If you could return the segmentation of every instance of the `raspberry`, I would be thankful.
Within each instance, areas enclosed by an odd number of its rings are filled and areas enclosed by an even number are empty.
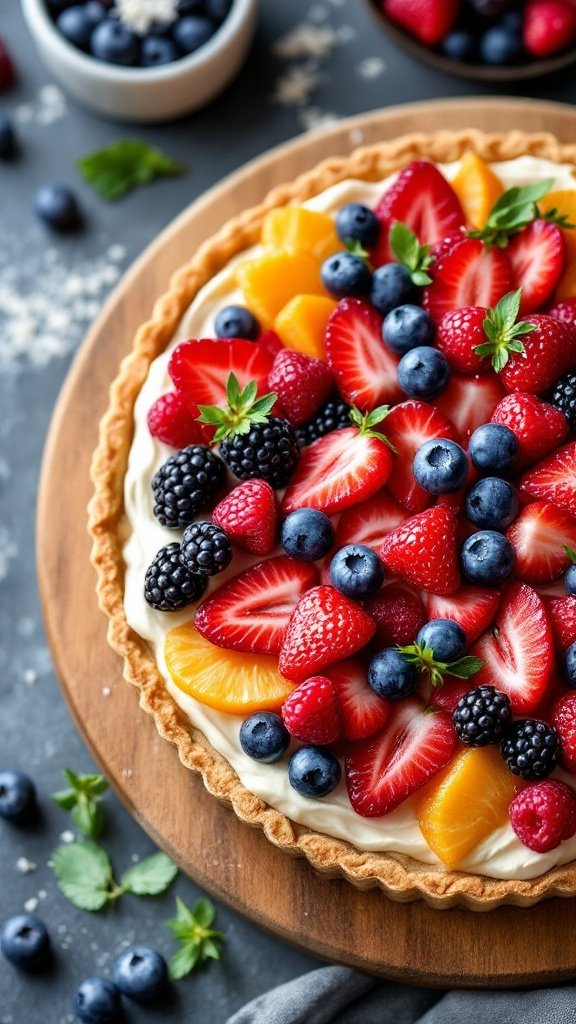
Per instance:
[[[447,677],[441,686],[435,687],[429,699],[429,703],[435,708],[447,711],[452,714],[460,701],[469,691],[469,685],[464,681],[453,678]]]
[[[277,354],[268,378],[268,388],[276,393],[288,419],[296,426],[300,426],[316,413],[319,408],[328,398],[334,386],[334,378],[328,366],[320,360],[291,350],[282,350]]]
[[[576,795],[570,787],[557,780],[547,780],[526,788],[515,797],[510,806],[509,813],[513,830],[524,845],[535,852],[542,854],[557,848],[562,841],[571,838],[576,832]]]
[[[160,396],[152,405],[147,416],[147,422],[151,435],[170,446],[179,449],[194,444],[202,443],[203,439],[202,427],[194,416],[188,410],[178,392],[172,391]]]
[[[377,595],[365,602],[365,610],[372,618],[376,624],[376,642],[382,646],[391,646],[395,644],[405,645],[413,643],[416,636],[426,621],[426,616],[421,602],[418,596],[410,591],[401,587],[390,585]]]
[[[576,774],[576,693],[568,693],[557,701],[553,713],[553,724],[559,734],[562,748],[562,766],[571,773]]]
[[[324,745],[334,742],[340,734],[341,727],[339,717],[336,691],[329,678],[322,676],[314,676],[297,686],[286,700],[282,708],[282,717],[290,734],[305,743],[319,744]]]
[[[244,482],[235,488],[217,505],[212,514],[212,521],[225,530],[233,544],[247,551],[260,555],[270,554],[275,547],[278,515],[275,492],[265,480],[253,479]]]

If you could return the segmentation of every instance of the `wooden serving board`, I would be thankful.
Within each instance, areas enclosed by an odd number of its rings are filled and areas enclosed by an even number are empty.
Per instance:
[[[187,260],[194,247],[242,209],[259,202],[272,187],[314,166],[329,154],[345,154],[361,143],[372,143],[416,130],[461,129],[552,131],[563,141],[574,141],[575,116],[571,108],[550,103],[481,98],[397,107],[344,121],[327,132],[305,136],[275,150],[234,174],[182,213],[145,252],[121,282],[84,343],[68,377],[55,412],[45,452],[38,512],[38,565],[44,615],[52,654],[70,710],[82,735],[118,795],[147,832],[203,887],[271,932],[316,955],[391,979],[432,986],[509,987],[567,981],[576,972],[576,945],[572,937],[575,905],[571,900],[552,900],[531,909],[504,908],[484,914],[458,910],[434,911],[421,902],[400,904],[389,901],[379,890],[359,891],[346,882],[319,877],[306,862],[286,856],[209,795],[198,778],[180,765],[175,749],[158,736],[153,720],[138,709],[138,693],[123,681],[120,661],[106,644],[106,623],[97,606],[85,510],[91,492],[89,465],[109,387],[123,355],[129,351],[135,330],[151,311],[152,299],[166,290],[172,272]]]

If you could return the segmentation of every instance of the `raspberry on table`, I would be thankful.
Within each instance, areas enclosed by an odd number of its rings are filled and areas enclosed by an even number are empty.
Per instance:
[[[513,830],[522,843],[535,852],[543,854],[557,848],[563,840],[571,838],[576,832],[576,793],[569,786],[558,780],[549,779],[528,787],[519,793],[511,803],[509,813]]]

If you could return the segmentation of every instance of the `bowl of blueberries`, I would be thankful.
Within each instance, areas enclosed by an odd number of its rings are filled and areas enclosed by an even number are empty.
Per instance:
[[[393,41],[417,57],[443,71],[478,80],[502,82],[536,77],[559,70],[576,60],[576,0],[368,0],[369,7]]]
[[[252,41],[257,18],[257,0],[22,0],[26,20],[42,58],[56,79],[79,101],[96,112],[118,120],[153,123],[175,119],[203,106],[216,96],[240,70]]]

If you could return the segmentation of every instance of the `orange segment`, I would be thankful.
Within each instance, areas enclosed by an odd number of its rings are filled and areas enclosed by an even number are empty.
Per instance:
[[[231,714],[245,715],[258,710],[278,710],[294,686],[279,674],[277,657],[265,655],[250,655],[229,651],[215,646],[201,636],[191,621],[170,631],[166,638],[164,652],[167,667],[173,681],[181,690],[206,705]]]
[[[576,296],[576,228],[571,229],[561,229],[566,245],[566,267],[555,293],[555,300],[559,301]],[[565,189],[551,192],[538,204],[542,214],[554,209],[560,214],[565,215],[571,223],[576,224],[576,190]]]
[[[507,769],[497,749],[493,747],[465,749],[453,759],[446,769],[421,791],[416,808],[421,832],[430,847],[448,869],[455,868],[488,834],[507,823],[510,803],[522,785]]]
[[[286,347],[320,359],[325,359],[324,334],[329,317],[337,306],[337,302],[324,296],[306,294],[294,296],[282,309],[274,321],[274,328]]]
[[[243,291],[246,304],[254,313],[264,326],[272,326],[276,317],[282,308],[296,295],[302,293],[325,295],[320,276],[320,262],[308,252],[286,252],[269,254],[241,264],[237,271],[237,278],[239,285]]]
[[[462,157],[459,169],[452,182],[452,186],[459,199],[465,214],[467,222],[477,229],[485,226],[491,209],[504,190],[501,181],[488,165],[473,151],[467,151]]]
[[[308,252],[321,261],[337,251],[342,250],[343,246],[336,233],[333,219],[327,214],[310,210],[300,206],[290,206],[273,210],[266,216],[262,231],[262,243],[265,248],[274,252]]]

